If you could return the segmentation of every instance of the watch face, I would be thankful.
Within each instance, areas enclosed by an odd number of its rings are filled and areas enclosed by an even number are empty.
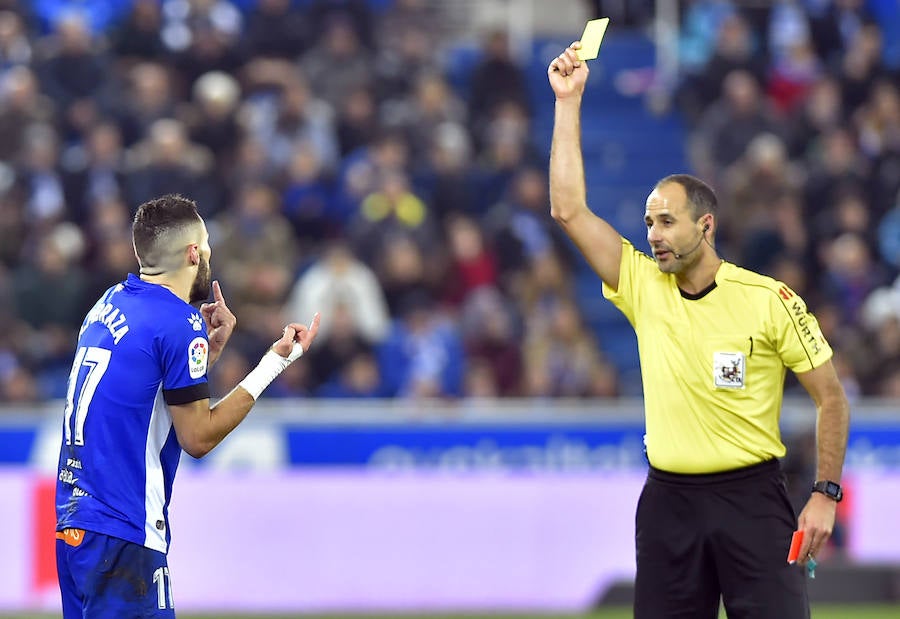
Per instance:
[[[838,496],[842,488],[837,484],[833,482],[828,482],[826,485],[826,491],[828,495],[834,496]]]

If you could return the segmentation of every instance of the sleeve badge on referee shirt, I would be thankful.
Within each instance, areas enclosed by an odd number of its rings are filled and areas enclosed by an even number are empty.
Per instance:
[[[715,387],[717,388],[740,389],[744,387],[745,373],[745,357],[743,353],[737,352],[714,352],[713,357],[713,375]]]

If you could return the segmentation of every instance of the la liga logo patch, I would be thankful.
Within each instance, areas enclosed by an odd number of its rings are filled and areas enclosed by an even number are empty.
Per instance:
[[[201,337],[197,337],[192,340],[188,347],[188,365],[191,378],[196,379],[205,375],[207,370],[209,351],[209,346],[207,341]]]

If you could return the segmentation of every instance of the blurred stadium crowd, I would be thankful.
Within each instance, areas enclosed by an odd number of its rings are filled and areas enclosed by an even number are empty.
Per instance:
[[[836,352],[834,361],[849,396],[900,397],[900,215],[900,5],[890,0],[805,0],[794,2],[693,2],[684,13],[682,47],[685,75],[674,96],[691,125],[691,161],[697,173],[717,187],[722,206],[721,241],[741,265],[782,279],[806,299]]]
[[[77,330],[84,314],[103,291],[136,269],[130,238],[130,218],[141,201],[173,191],[195,199],[210,229],[213,272],[239,322],[230,346],[212,372],[213,393],[238,383],[289,318],[303,320],[320,310],[323,326],[315,347],[265,392],[273,397],[613,397],[621,393],[615,359],[605,358],[570,283],[576,257],[549,216],[546,145],[534,143],[531,77],[511,56],[504,31],[486,32],[463,89],[449,77],[444,53],[452,42],[447,2],[422,0],[107,0],[79,13],[77,0],[0,0],[0,402],[36,402],[63,397]],[[900,29],[897,3],[857,0],[806,0],[788,3],[700,0],[682,3],[682,76],[667,98],[689,123],[691,165],[717,188],[723,208],[719,240],[731,261],[781,278],[807,299],[837,352],[837,365],[849,394],[900,398]],[[649,25],[651,3],[639,2],[626,20],[637,29]]]

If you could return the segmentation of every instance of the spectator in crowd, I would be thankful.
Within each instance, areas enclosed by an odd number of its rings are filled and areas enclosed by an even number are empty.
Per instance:
[[[472,148],[470,136],[462,124],[452,123],[443,123],[436,127],[430,138],[429,146],[425,159],[419,161],[420,165],[416,172],[416,182],[439,221],[444,221],[450,214],[459,213],[480,218],[483,214],[479,209],[481,203],[480,192],[481,180],[478,167],[472,163]]]
[[[219,266],[218,270],[229,283],[230,304],[245,317],[246,324],[235,336],[235,346],[255,357],[266,349],[256,350],[259,342],[264,342],[273,325],[277,328],[283,321],[281,310],[292,286],[297,263],[298,252],[290,224],[280,212],[279,196],[267,185],[248,185],[242,188],[232,204],[215,218],[214,222],[218,229],[214,246]]]
[[[186,128],[182,122],[174,119],[166,118],[155,121],[149,128],[146,138],[134,146],[129,154],[127,182],[128,199],[131,204],[140,204],[156,196],[181,191],[196,198],[204,218],[211,218],[223,207],[222,188],[215,183],[214,170],[214,157],[209,150],[190,141]]]
[[[722,94],[722,85],[727,75],[733,71],[742,70],[754,76],[760,84],[766,79],[766,65],[758,53],[758,44],[750,25],[740,13],[732,12],[723,17],[715,36],[715,46],[710,57],[702,63],[701,67],[694,69],[690,68],[675,94],[680,108],[692,124],[696,124],[710,103],[719,99]]]
[[[848,109],[854,110],[860,107],[866,99],[873,83],[878,78],[886,75],[887,71],[882,62],[882,40],[880,31],[875,24],[864,25],[850,43],[842,58],[838,75],[841,82],[844,106]]]
[[[378,190],[378,185],[387,174],[393,172],[409,173],[411,168],[409,142],[401,132],[390,129],[385,129],[378,133],[372,141],[343,159],[336,181],[336,209],[348,220],[355,215],[365,197]]]
[[[95,232],[92,236],[99,241],[94,249],[94,256],[87,276],[86,299],[98,299],[110,287],[121,280],[124,274],[135,273],[137,268],[133,246],[129,235],[130,229],[122,226],[114,236],[111,231],[107,233]],[[104,206],[101,212],[108,217],[107,213],[115,213],[112,217],[119,217],[120,212],[125,214],[127,223],[131,221],[130,213],[122,203],[112,202]]]
[[[114,56],[124,64],[140,61],[147,61],[163,57],[167,51],[162,39],[162,3],[158,0],[133,0],[129,14],[111,30],[111,44]]]
[[[340,155],[344,157],[372,142],[377,134],[379,127],[379,113],[378,104],[371,87],[363,85],[352,90],[338,107],[336,129]]]
[[[241,95],[239,83],[233,77],[225,73],[214,71],[203,75],[194,83],[193,92],[194,106],[190,108],[190,116],[185,119],[189,137],[192,142],[209,150],[213,154],[216,180],[220,185],[230,176],[235,166],[234,156],[240,135],[237,113]]]
[[[385,341],[379,346],[378,353],[379,365],[388,396],[412,399],[452,398],[461,396],[465,371],[465,354],[457,324],[438,308],[433,298],[425,292],[407,298]]]
[[[490,395],[500,397],[522,395],[522,375],[523,365],[521,341],[521,319],[514,304],[498,289],[492,286],[482,286],[471,293],[460,310],[460,326],[467,359],[466,384],[467,393],[472,389],[482,396]],[[480,372],[486,373],[483,381],[476,375]]]
[[[534,258],[523,273],[511,283],[510,289],[523,310],[526,331],[534,338],[548,337],[558,306],[565,303],[573,297],[571,277],[563,262],[555,251],[547,251]]]
[[[380,175],[375,190],[364,197],[357,211],[348,223],[348,232],[355,251],[363,260],[372,263],[384,251],[386,243],[393,237],[404,236],[411,239],[422,248],[434,247],[438,240],[438,222],[424,200],[415,193],[408,175],[403,170],[389,170]]]
[[[756,229],[768,227],[772,219],[772,211],[782,196],[799,191],[803,175],[789,160],[785,144],[777,135],[764,133],[753,138],[739,159],[723,171],[723,225],[721,229],[722,240],[725,245],[741,248]]]
[[[530,265],[549,252],[563,252],[566,245],[548,214],[549,202],[546,173],[541,169],[529,166],[518,169],[509,185],[506,196],[486,213],[483,223],[497,259],[501,282],[505,285],[520,272],[528,270]]]
[[[38,82],[32,70],[26,66],[17,66],[5,72],[2,79],[2,90],[0,90],[0,165],[13,165],[22,158],[25,147],[25,136],[32,125],[51,125],[56,113],[55,106],[52,100],[40,92]]]
[[[30,223],[26,215],[24,206],[12,190],[0,194],[0,283],[5,285],[0,287],[0,308],[4,307],[2,302],[12,303],[12,299],[7,299],[3,293],[8,290],[4,276],[6,269],[20,264],[24,257],[23,250],[31,229]]]
[[[791,113],[795,109],[804,101],[810,90],[822,74],[822,67],[820,58],[816,55],[809,41],[805,39],[794,40],[783,55],[774,60],[772,68],[767,78],[767,93],[774,106],[782,115]]]
[[[415,38],[415,46],[421,50],[415,54],[422,56],[422,45],[427,46],[440,45],[443,41],[442,32],[446,18],[446,7],[441,3],[436,3],[425,0],[394,0],[376,16],[376,34],[378,49],[383,53],[390,54],[398,52],[403,56],[406,52],[402,51],[410,45],[411,39],[406,38],[407,33],[417,33],[421,36]],[[404,95],[409,93],[400,89],[397,94]]]
[[[858,187],[865,187],[868,174],[868,167],[857,148],[852,134],[844,128],[835,128],[819,136],[815,149],[809,153],[806,168],[807,173],[803,190],[805,206],[804,211],[809,220],[816,221],[832,203],[834,197]]]
[[[897,375],[900,370],[900,307],[900,276],[889,286],[878,287],[866,300],[861,310],[861,320],[869,335],[862,346],[861,355],[865,358],[859,363],[869,371],[862,373],[861,380],[867,382],[864,386],[869,392],[885,397],[897,397]]]
[[[279,61],[254,62],[247,72],[254,74],[250,87],[251,92],[262,91],[260,96],[251,99],[246,110],[246,122],[249,133],[264,144],[269,164],[280,171],[286,166],[298,141],[307,141],[315,148],[327,168],[332,169],[337,165],[338,145],[334,125],[334,110],[328,102],[319,98],[302,75],[292,70],[289,65]]]
[[[66,157],[63,172],[64,190],[69,213],[72,220],[82,226],[88,226],[94,218],[96,206],[118,200],[124,200],[127,195],[127,175],[125,157],[121,133],[117,125],[111,122],[101,122],[92,126],[87,133],[83,143],[69,150]]]
[[[389,8],[382,16],[382,24],[389,26],[389,30],[380,29],[382,41],[374,66],[376,77],[374,88],[379,101],[386,108],[385,115],[391,120],[409,109],[409,100],[415,85],[422,75],[441,73],[441,68],[433,53],[438,35],[433,27],[425,27],[415,24],[423,19],[428,19],[424,12],[434,10],[438,5],[417,0],[401,0],[392,6],[398,12],[394,13]],[[410,8],[415,14],[400,15],[404,5],[411,7],[418,5],[423,12]],[[408,21],[409,25],[401,25]]]
[[[847,324],[855,324],[859,322],[861,309],[867,297],[881,286],[887,283],[885,271],[873,260],[870,248],[862,237],[850,232],[845,232],[822,247],[824,267],[822,280],[824,297],[839,308],[841,321]]]
[[[349,358],[342,364],[336,377],[322,385],[315,394],[324,398],[382,398],[386,396],[380,375],[380,370],[376,359],[371,352],[358,352]]]
[[[55,45],[38,61],[37,70],[44,92],[56,102],[60,110],[58,125],[62,136],[65,140],[82,135],[90,125],[97,121],[101,113],[100,107],[108,95],[107,89],[110,85],[107,58],[102,52],[98,40],[92,35],[81,13],[73,13],[65,16],[57,25]]]
[[[53,127],[48,125],[31,125],[24,134],[23,159],[16,173],[15,180],[16,192],[25,204],[27,220],[38,230],[44,229],[65,219],[68,214],[65,196],[64,182],[59,160],[60,151],[59,138]]]
[[[435,247],[428,248],[429,255],[433,260],[426,260],[426,250],[406,235],[399,234],[386,238],[383,250],[376,261],[375,266],[379,284],[384,294],[390,316],[397,317],[411,301],[417,298],[432,296],[437,285],[437,280],[442,270],[442,264],[435,264]]]
[[[445,223],[448,238],[449,258],[448,271],[444,279],[443,301],[446,305],[457,307],[463,304],[474,292],[483,287],[495,287],[498,283],[496,259],[485,241],[482,230],[478,226],[476,221],[463,215],[457,215],[449,218]]]
[[[165,20],[162,29],[162,39],[170,53],[174,55],[174,63],[188,87],[192,87],[195,80],[205,73],[212,71],[232,72],[240,65],[241,57],[238,44],[243,26],[243,16],[231,0],[187,0],[182,6],[182,10],[164,11]]]
[[[378,368],[373,355],[374,345],[381,337],[374,339],[363,332],[357,316],[358,312],[346,301],[340,301],[330,306],[335,311],[329,323],[328,337],[309,358],[312,390],[320,393],[325,390],[334,395],[340,394],[344,397],[349,397],[352,393],[361,398],[365,393],[378,394],[381,388]],[[375,372],[369,372],[371,363],[375,363]]]
[[[334,205],[334,188],[333,179],[327,172],[319,153],[312,144],[306,141],[299,141],[286,170],[282,200],[282,212],[292,224],[302,255],[318,255],[328,240],[340,236],[343,216]]]
[[[439,126],[446,123],[461,124],[465,122],[466,113],[463,101],[452,90],[448,83],[440,74],[420,72],[419,76],[414,85],[405,111],[402,115],[402,120],[395,124],[403,127],[409,137],[412,157],[417,160],[425,156],[431,143],[432,137]]]
[[[279,187],[278,182],[283,172],[269,163],[266,146],[261,139],[249,132],[242,131],[235,149],[235,164],[230,177],[222,180],[222,189],[228,196],[233,196],[244,186],[250,184],[267,184],[274,187]]]
[[[325,248],[322,257],[303,272],[290,292],[284,312],[290,314],[311,307],[327,308],[329,318],[320,327],[320,343],[324,349],[330,339],[332,322],[340,306],[347,314],[341,314],[341,318],[347,316],[354,327],[353,331],[371,346],[379,342],[387,335],[389,324],[389,314],[383,291],[372,269],[356,257],[345,243],[336,241]]]
[[[486,33],[482,43],[482,55],[472,71],[468,107],[469,124],[477,150],[481,149],[484,139],[497,116],[499,108],[511,103],[522,112],[525,117],[530,116],[531,98],[528,93],[524,71],[511,56],[508,32],[500,28]]]
[[[539,156],[532,141],[530,122],[525,110],[515,101],[506,101],[495,107],[484,134],[481,147],[477,154],[480,179],[479,203],[474,210],[484,212],[503,198],[522,168],[545,168],[544,155]]]
[[[245,33],[242,39],[243,55],[247,58],[263,57],[268,58],[282,58],[288,61],[295,58],[310,47],[313,31],[310,24],[296,4],[290,0],[259,0],[251,9]]]
[[[129,147],[145,138],[151,126],[159,120],[176,117],[176,94],[172,83],[171,72],[167,66],[151,60],[139,62],[124,69],[124,84],[126,94],[113,104],[116,109],[116,121],[122,133],[124,144]]]
[[[375,49],[375,17],[369,1],[363,0],[311,0],[307,13],[307,17],[317,40],[324,36],[330,23],[336,20],[343,20],[352,28],[354,36],[364,45],[367,50]]]
[[[532,325],[532,330],[526,332],[523,351],[525,384],[524,395],[531,397],[585,397],[592,394],[591,383],[596,375],[597,368],[601,363],[597,343],[589,333],[583,322],[578,309],[572,301],[567,299],[551,308],[549,325]]]
[[[693,164],[705,177],[719,181],[724,168],[736,162],[740,158],[754,138],[764,133],[779,134],[780,128],[771,105],[764,96],[760,84],[752,74],[744,70],[734,70],[724,78],[722,96],[703,113],[693,140]]]
[[[894,79],[879,79],[873,83],[868,99],[855,116],[860,149],[872,167],[871,177],[872,185],[870,192],[874,218],[880,218],[893,203],[894,198],[900,190],[900,174],[896,174],[900,160],[900,92]]]
[[[334,109],[355,89],[362,85],[368,85],[373,73],[373,61],[358,33],[349,19],[343,16],[332,16],[326,22],[317,43],[305,54],[301,62],[302,70],[309,80],[310,88],[319,97]],[[340,71],[333,70],[335,66],[340,66]]]
[[[523,334],[547,331],[560,306],[576,301],[601,348],[615,349],[573,281],[581,267],[547,214],[546,145],[536,115],[544,109],[529,90],[530,67],[510,53],[510,38],[502,28],[492,29],[472,47],[458,46],[459,9],[453,2],[346,0],[132,0],[83,12],[84,2],[0,0],[0,267],[9,297],[20,273],[40,270],[37,251],[62,221],[80,226],[84,248],[69,258],[68,268],[90,273],[85,286],[91,291],[133,269],[133,256],[121,237],[133,210],[148,195],[176,191],[197,199],[211,226],[221,226],[236,247],[222,285],[237,296],[256,296],[242,267],[258,264],[262,224],[246,214],[247,196],[268,193],[265,222],[279,222],[272,246],[285,248],[287,260],[267,258],[265,315],[278,315],[304,276],[327,263],[332,242],[354,247],[371,275],[370,288],[382,296],[379,337],[365,337],[371,352],[339,354],[327,381],[302,359],[271,385],[270,396],[398,394],[398,377],[377,367],[384,356],[379,344],[423,294],[460,336],[467,362],[455,389],[407,385],[404,392],[512,396],[524,394]],[[719,231],[724,253],[802,288],[844,361],[846,387],[856,383],[864,396],[890,392],[900,380],[893,364],[865,351],[891,339],[890,322],[864,319],[866,302],[897,275],[898,117],[896,8],[860,0],[750,5],[729,0],[700,0],[686,4],[681,31],[681,83],[672,98],[687,123],[695,171],[720,187],[745,227]],[[33,326],[0,348],[16,369],[16,393],[44,397],[54,379],[32,348]],[[587,395],[615,397],[623,379],[609,360],[594,365]],[[246,320],[235,334],[237,356],[268,345]],[[463,322],[490,306],[507,308],[475,330]],[[639,22],[651,3],[640,0],[615,23]],[[877,277],[864,281],[854,275],[857,263],[868,264]],[[615,16],[621,2],[587,4]],[[410,337],[407,341],[444,342],[442,337]],[[75,340],[59,337],[61,348]]]
[[[86,296],[89,284],[88,276],[79,263],[85,248],[84,237],[80,230],[71,223],[60,223],[33,240],[34,260],[20,266],[14,273],[12,285],[16,311],[14,324],[25,332],[28,339],[26,364],[34,370],[34,378],[42,387],[41,396],[45,398],[64,398],[71,346],[71,336],[79,329],[83,315],[92,303]],[[46,293],[53,290],[53,303],[47,303]]]
[[[807,96],[789,115],[785,127],[785,138],[791,159],[801,159],[805,157],[806,151],[814,142],[816,137],[844,125],[846,121],[846,112],[843,106],[839,82],[831,75],[823,75],[811,86]]]
[[[873,17],[866,8],[864,0],[834,0],[827,3],[808,3],[807,14],[810,38],[813,44],[816,55],[830,64],[838,61],[840,55],[848,48],[864,26],[873,21]]]
[[[86,275],[78,263],[85,248],[84,237],[78,228],[68,223],[60,223],[36,239],[33,248],[35,253],[34,262],[24,264],[15,272],[13,286],[18,319],[37,330],[54,328],[61,331],[74,329],[80,326],[82,314],[90,302],[85,297]],[[54,294],[54,303],[46,302],[45,293],[52,290]]]
[[[482,399],[490,401],[500,396],[500,391],[494,371],[494,367],[486,360],[481,358],[475,358],[469,360],[466,366],[463,389],[464,397],[468,399]]]
[[[33,49],[25,29],[25,25],[20,15],[8,10],[0,10],[0,81],[4,78],[9,70],[16,67],[28,66],[33,56]]]

